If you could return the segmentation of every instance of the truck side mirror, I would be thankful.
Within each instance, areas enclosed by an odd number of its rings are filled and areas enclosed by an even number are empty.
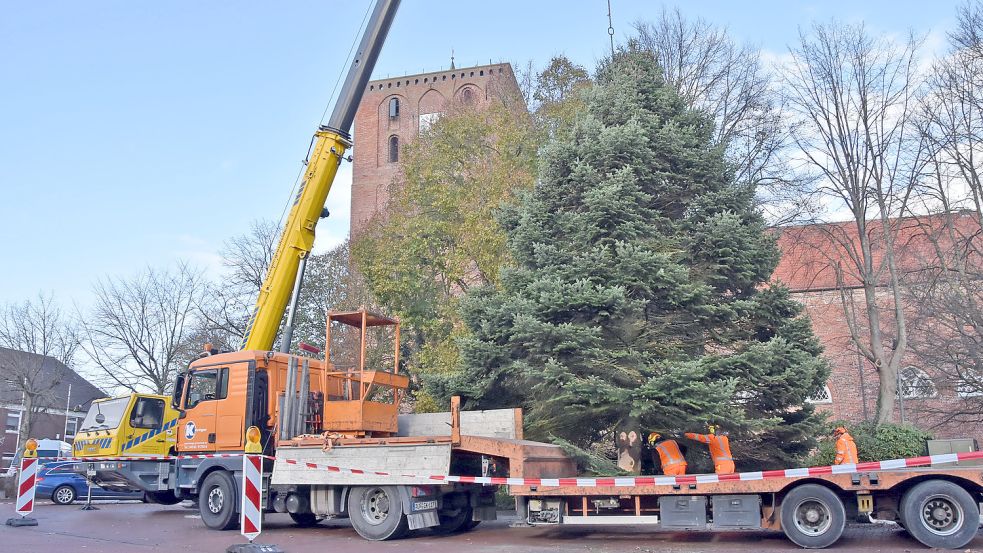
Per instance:
[[[185,380],[185,374],[180,374],[176,377],[174,389],[172,395],[171,406],[176,409],[180,408],[180,403],[183,392]]]

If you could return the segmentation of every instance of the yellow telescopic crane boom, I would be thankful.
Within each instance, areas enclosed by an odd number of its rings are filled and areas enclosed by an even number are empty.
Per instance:
[[[378,0],[363,35],[328,123],[317,130],[304,177],[294,201],[260,292],[242,343],[242,350],[271,350],[283,316],[289,302],[290,308],[279,351],[288,352],[307,257],[313,246],[317,221],[326,215],[324,204],[345,153],[352,145],[348,131],[352,124],[360,101],[401,0]]]

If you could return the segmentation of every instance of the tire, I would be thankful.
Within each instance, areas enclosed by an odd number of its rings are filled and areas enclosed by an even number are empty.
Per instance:
[[[803,484],[794,488],[782,499],[780,508],[781,524],[784,532],[791,541],[803,548],[825,548],[836,542],[844,531],[846,519],[845,510],[842,502],[836,494],[827,488],[814,484]]]
[[[71,505],[76,499],[78,494],[72,486],[68,485],[61,485],[52,492],[51,498],[53,502],[59,505]]]
[[[314,526],[321,522],[324,518],[311,513],[288,513],[291,518],[297,526],[304,528]]]
[[[481,521],[475,520],[470,520],[460,529],[464,532],[469,531],[473,529],[479,525]]]
[[[397,487],[393,486],[360,486],[351,488],[348,499],[348,510],[352,525],[358,534],[369,541],[379,541],[402,538],[408,531],[408,523]]]
[[[150,503],[165,505],[173,505],[178,503],[182,500],[176,496],[173,491],[167,490],[168,491],[148,492],[145,493],[145,500]]]
[[[238,514],[236,510],[236,486],[233,478],[226,470],[219,470],[208,474],[199,492],[199,511],[202,520],[208,528],[219,530],[229,530],[235,528],[238,524]]]
[[[979,523],[979,508],[971,495],[958,484],[942,480],[929,480],[918,484],[906,492],[902,498],[900,510],[907,532],[918,541],[924,545],[935,548],[960,549],[967,545],[977,534]]]
[[[468,524],[472,522],[473,510],[469,505],[458,509],[447,514],[439,513],[439,524],[431,529],[438,534],[450,534],[458,532],[462,532],[474,528]]]

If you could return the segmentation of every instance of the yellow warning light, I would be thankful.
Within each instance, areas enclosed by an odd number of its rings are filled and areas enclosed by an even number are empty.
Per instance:
[[[37,453],[36,452],[38,445],[38,443],[36,439],[31,438],[25,442],[25,449],[24,456],[31,458],[36,457]]]
[[[246,431],[245,436],[246,441],[245,448],[245,452],[251,454],[262,453],[261,437],[261,433],[258,427],[254,426],[250,426]]]

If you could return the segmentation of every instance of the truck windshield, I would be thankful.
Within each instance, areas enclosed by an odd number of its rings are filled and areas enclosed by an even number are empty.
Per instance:
[[[127,406],[131,398],[127,396],[105,401],[93,403],[88,412],[82,424],[80,431],[87,431],[99,429],[113,429],[119,426]],[[101,422],[97,422],[97,416],[101,421],[100,413],[106,418]]]

